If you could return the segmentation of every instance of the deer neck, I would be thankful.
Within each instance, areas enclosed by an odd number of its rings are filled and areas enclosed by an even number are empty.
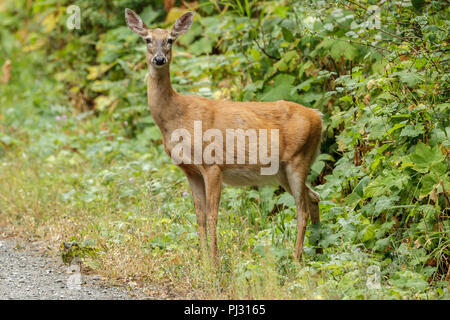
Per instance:
[[[177,105],[173,101],[177,93],[173,89],[171,85],[169,65],[160,68],[156,68],[150,64],[149,66],[147,95],[148,93],[148,104],[152,115],[157,125],[161,128],[165,127],[167,121],[171,119],[176,112]]]

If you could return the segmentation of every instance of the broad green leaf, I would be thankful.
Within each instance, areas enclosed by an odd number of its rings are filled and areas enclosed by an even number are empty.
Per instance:
[[[399,76],[400,80],[405,83],[410,87],[415,87],[415,86],[419,81],[423,81],[424,77],[422,74],[418,74],[417,72],[404,70],[405,71],[402,71],[394,73],[395,75]]]
[[[431,166],[435,163],[443,161],[444,157],[440,150],[438,146],[431,148],[420,141],[416,146],[415,153],[412,153],[409,157],[410,161],[414,164],[413,169],[419,172],[423,173],[428,172]]]
[[[293,88],[293,84],[295,80],[295,77],[290,75],[285,74],[281,74],[276,76],[273,80],[273,85],[267,86],[261,98],[262,101],[271,101],[284,100],[282,99],[289,100],[291,97],[291,92]]]
[[[433,173],[428,173],[430,174],[427,174],[422,178],[421,183],[422,186],[420,190],[420,194],[421,196],[425,196],[429,194],[438,184],[439,186],[439,176]]]
[[[307,227],[310,231],[309,240],[310,244],[317,245],[321,237],[321,233],[322,227],[320,223],[313,223]]]
[[[400,136],[415,137],[420,135],[424,133],[424,127],[422,124],[418,124],[414,126],[412,125],[408,125],[404,127],[400,135]]]
[[[375,227],[373,225],[368,225],[363,233],[361,241],[367,241],[371,240],[375,238]]]
[[[390,238],[388,237],[386,238],[377,240],[373,248],[373,250],[382,251],[386,250],[390,242]]]
[[[285,192],[279,198],[277,202],[278,204],[282,204],[288,207],[295,207],[295,201],[293,197],[289,193]]]
[[[293,42],[294,40],[294,36],[290,30],[284,27],[282,27],[282,32],[284,40],[288,42]]]

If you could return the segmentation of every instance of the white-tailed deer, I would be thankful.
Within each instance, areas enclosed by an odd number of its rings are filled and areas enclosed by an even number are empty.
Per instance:
[[[216,231],[222,182],[232,185],[252,186],[270,183],[278,183],[295,198],[297,212],[298,230],[296,246],[296,257],[301,258],[308,215],[312,222],[319,222],[319,195],[306,185],[307,175],[320,146],[322,125],[321,114],[317,111],[292,102],[285,101],[267,102],[236,102],[212,100],[193,95],[182,95],[175,92],[171,85],[169,67],[172,57],[172,45],[176,38],[188,31],[193,21],[193,12],[188,12],[181,16],[170,31],[162,29],[149,29],[138,15],[130,9],[125,9],[126,21],[131,30],[141,36],[147,44],[146,59],[148,66],[148,103],[153,119],[161,130],[165,150],[186,175],[192,192],[199,230],[201,251],[207,248],[207,226],[209,232],[210,250],[215,261],[217,257],[217,240]],[[271,132],[271,139],[267,143],[267,132]],[[221,139],[226,136],[226,147]]]

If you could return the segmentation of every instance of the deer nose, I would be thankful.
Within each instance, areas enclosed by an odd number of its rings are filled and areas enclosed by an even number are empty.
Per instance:
[[[156,56],[154,59],[154,63],[157,65],[162,65],[166,63],[167,62],[165,57],[163,56]]]

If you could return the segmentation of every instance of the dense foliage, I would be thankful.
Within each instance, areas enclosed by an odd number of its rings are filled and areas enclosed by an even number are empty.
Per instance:
[[[153,282],[187,283],[186,291],[198,290],[231,297],[360,298],[447,298],[450,278],[449,159],[450,155],[448,37],[450,27],[448,0],[376,1],[367,0],[303,1],[197,1],[190,4],[197,14],[190,32],[178,40],[171,70],[174,89],[181,93],[193,93],[216,99],[272,101],[285,99],[318,109],[324,114],[324,133],[321,152],[312,169],[308,180],[321,195],[321,225],[308,225],[305,263],[299,266],[292,257],[295,236],[295,207],[292,197],[279,188],[241,189],[226,188],[222,199],[219,226],[219,249],[222,253],[221,273],[215,279],[205,279],[188,265],[197,245],[195,215],[185,179],[163,151],[160,134],[146,107],[144,43],[124,25],[124,8],[129,7],[139,13],[150,27],[168,27],[187,9],[178,7],[180,1],[92,1],[20,0],[0,4],[0,65],[4,65],[0,105],[0,223],[56,242],[87,241],[97,254],[86,256],[86,264],[97,270],[113,268],[109,275],[116,278],[136,277]],[[68,29],[68,5],[78,5],[81,13],[81,29]],[[366,286],[372,270],[380,270],[381,289]],[[127,266],[140,259],[153,260],[141,268]],[[323,255],[313,254],[316,246],[325,248]]]

